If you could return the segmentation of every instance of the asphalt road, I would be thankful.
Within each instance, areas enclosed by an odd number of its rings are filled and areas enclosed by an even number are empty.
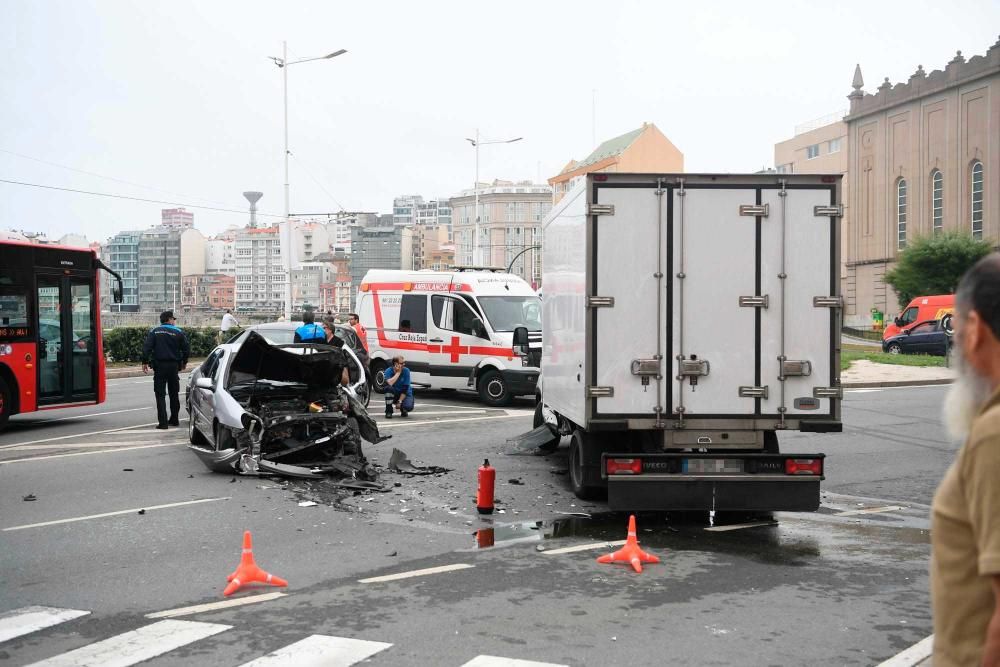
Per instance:
[[[343,653],[373,665],[463,665],[485,655],[555,664],[877,664],[931,633],[927,586],[929,503],[958,446],[946,442],[937,417],[946,387],[865,390],[846,394],[844,435],[787,434],[781,450],[823,451],[828,455],[823,507],[815,514],[778,514],[774,524],[717,531],[700,517],[651,514],[638,516],[641,545],[663,560],[640,573],[594,562],[611,541],[625,538],[626,517],[575,498],[567,487],[565,446],[547,457],[515,452],[505,440],[531,427],[531,405],[525,401],[505,410],[484,409],[471,395],[424,391],[411,418],[382,423],[393,439],[365,449],[370,459],[384,465],[395,446],[419,464],[443,466],[451,472],[421,478],[383,473],[389,493],[354,496],[318,484],[210,474],[187,448],[185,428],[155,432],[151,379],[111,380],[107,403],[89,408],[16,417],[0,438],[0,662],[28,664],[96,644],[115,656],[139,646],[154,664],[240,665],[315,635],[333,637]],[[188,613],[166,620],[148,614],[221,601],[227,576],[238,564],[243,530],[252,530],[258,564],[290,582],[284,598],[256,598],[275,589],[257,589],[235,595],[245,606]],[[486,456],[497,468],[498,513],[483,520],[474,509],[476,469]],[[40,610],[51,626],[4,640],[4,632],[24,632],[28,617],[3,614],[35,605],[90,613],[71,620]],[[745,517],[721,517],[715,528],[742,525]],[[83,664],[78,652],[61,664]],[[376,579],[387,575],[409,575],[389,582]],[[475,664],[513,664],[480,659]]]

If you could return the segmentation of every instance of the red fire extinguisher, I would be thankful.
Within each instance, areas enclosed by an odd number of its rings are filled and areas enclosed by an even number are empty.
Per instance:
[[[478,474],[477,509],[480,514],[492,514],[494,510],[494,490],[496,471],[485,458],[483,465],[478,470]]]

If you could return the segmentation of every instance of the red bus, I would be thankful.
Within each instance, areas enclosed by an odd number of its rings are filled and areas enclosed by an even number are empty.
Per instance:
[[[106,270],[117,279],[117,286],[112,290],[115,302],[122,302],[122,281],[120,276],[106,267],[92,249],[0,241],[0,429],[13,414],[102,403],[105,399],[105,369],[100,318],[99,270]]]

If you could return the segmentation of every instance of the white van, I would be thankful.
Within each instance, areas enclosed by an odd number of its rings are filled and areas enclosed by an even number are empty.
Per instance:
[[[384,372],[394,356],[403,355],[415,385],[446,389],[475,388],[483,402],[491,406],[504,406],[516,395],[534,395],[539,373],[542,340],[541,301],[527,283],[518,276],[498,271],[461,269],[447,272],[392,270],[369,270],[359,287],[357,313],[367,332],[371,374],[376,391],[384,390]],[[515,347],[515,331],[519,340]]]

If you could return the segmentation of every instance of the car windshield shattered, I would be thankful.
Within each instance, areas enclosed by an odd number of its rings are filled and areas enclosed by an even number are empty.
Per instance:
[[[355,488],[376,488],[377,473],[363,455],[362,440],[377,444],[384,439],[363,405],[347,386],[347,373],[351,358],[344,349],[320,344],[296,344],[274,345],[252,330],[232,355],[227,375],[218,377],[224,384],[214,390],[215,414],[220,426],[214,444],[192,442],[191,448],[212,471],[247,474],[278,474],[291,477],[318,478],[330,475],[346,478],[345,485]]]

